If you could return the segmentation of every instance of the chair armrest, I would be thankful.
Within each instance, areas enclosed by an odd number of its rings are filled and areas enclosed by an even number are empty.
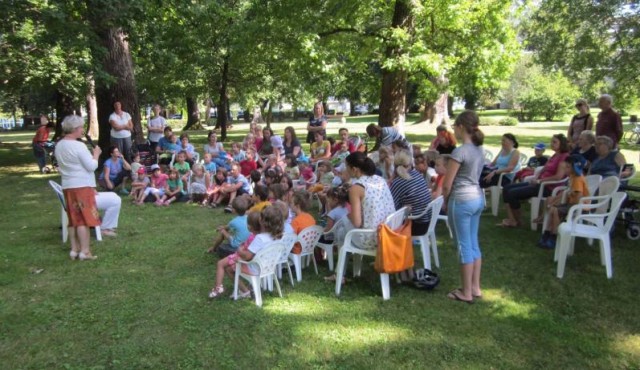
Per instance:
[[[347,232],[347,233],[344,239],[343,245],[348,245],[348,246],[352,245],[352,239],[354,235],[360,235],[373,234],[373,235],[377,234],[377,230],[369,229],[352,229]]]
[[[611,198],[607,196],[601,196],[597,197],[584,197],[580,199],[581,202],[588,198],[601,198],[596,202],[585,204],[587,203],[582,203],[574,205],[569,209],[567,216],[567,220],[573,220],[578,218],[581,216],[581,212],[586,210],[589,211],[600,207],[607,204]]]
[[[541,181],[538,193],[538,198],[543,198],[544,188],[544,187],[548,185],[564,183],[569,180],[567,179],[569,178],[565,178],[560,180],[546,181]]]

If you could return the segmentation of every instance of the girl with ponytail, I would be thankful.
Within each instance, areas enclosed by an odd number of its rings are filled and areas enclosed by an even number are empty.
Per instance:
[[[461,267],[462,288],[451,291],[447,296],[451,299],[472,304],[475,298],[481,297],[480,278],[482,259],[478,239],[480,216],[484,208],[484,196],[479,184],[480,177],[484,163],[484,157],[482,145],[484,140],[484,134],[479,128],[479,118],[474,111],[466,110],[457,117],[454,124],[454,132],[457,138],[462,144],[453,151],[447,165],[447,172],[443,186],[443,193],[448,214],[449,223],[452,227],[455,242],[458,248]]]

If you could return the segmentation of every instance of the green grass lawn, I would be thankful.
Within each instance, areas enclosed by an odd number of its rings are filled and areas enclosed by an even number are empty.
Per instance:
[[[579,241],[562,280],[556,278],[552,252],[534,247],[540,234],[526,229],[500,229],[493,225],[501,219],[484,212],[479,236],[484,255],[483,278],[484,298],[473,306],[448,300],[445,293],[459,286],[456,252],[445,228],[437,228],[442,284],[433,292],[418,291],[392,283],[390,301],[382,302],[378,276],[365,262],[362,277],[349,281],[339,298],[334,295],[334,285],[322,280],[329,272],[323,263],[318,277],[311,268],[303,269],[303,282],[292,287],[284,281],[284,299],[265,292],[263,309],[257,308],[252,301],[208,300],[206,295],[212,286],[216,258],[204,253],[215,233],[214,228],[230,219],[220,209],[212,210],[184,204],[162,208],[133,206],[124,198],[118,237],[91,244],[98,261],[82,262],[68,260],[68,246],[61,243],[59,204],[47,182],[58,175],[39,175],[28,144],[33,132],[0,134],[0,194],[2,247],[0,253],[0,369],[240,368],[370,368],[640,368],[640,317],[638,311],[640,244],[626,239],[623,227],[616,227],[613,237],[613,279],[607,279],[596,248]],[[551,122],[546,129],[530,126],[484,128],[488,146],[497,148],[502,133],[510,131],[517,135],[525,148],[567,126]],[[417,124],[408,131],[413,142],[427,144],[436,128]],[[231,140],[239,140],[245,128],[241,125],[231,132]],[[625,155],[637,163],[637,148],[625,148]],[[355,131],[369,121],[362,119],[346,124]],[[199,147],[205,141],[205,131],[192,135]],[[290,122],[273,125],[278,132]]]

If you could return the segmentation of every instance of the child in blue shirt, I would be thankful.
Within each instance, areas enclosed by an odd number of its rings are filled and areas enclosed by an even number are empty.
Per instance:
[[[220,258],[224,258],[237,251],[238,247],[246,241],[250,234],[247,224],[247,217],[246,212],[248,208],[248,202],[246,197],[238,197],[233,200],[232,205],[233,212],[237,215],[225,226],[219,226],[217,229],[220,235],[214,240],[214,244],[208,251],[208,253],[216,252]]]

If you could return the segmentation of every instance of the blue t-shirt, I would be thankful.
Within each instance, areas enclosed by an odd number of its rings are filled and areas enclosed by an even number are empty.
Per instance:
[[[104,163],[104,168],[109,168],[110,172],[109,174],[109,178],[112,182],[113,181],[118,177],[119,173],[123,171],[123,161],[120,157],[117,162],[113,162],[111,158],[108,158]],[[100,180],[104,180],[104,169],[103,171],[99,177]]]
[[[247,221],[247,216],[246,214],[242,216],[237,216],[230,221],[228,225],[230,232],[233,236],[230,242],[232,248],[236,249],[246,241],[250,235],[248,228]]]
[[[211,162],[209,163],[204,165],[205,170],[210,173],[216,173],[217,169],[217,165],[213,162]]]
[[[228,176],[227,181],[229,184],[233,185],[238,183],[242,183],[242,187],[241,187],[243,191],[249,194],[252,194],[252,190],[249,182],[246,178],[246,177],[241,174],[240,173],[236,179],[232,176]]]
[[[169,143],[170,143],[169,139],[168,139],[164,136],[159,139],[157,144],[160,149],[164,150],[164,147]]]

